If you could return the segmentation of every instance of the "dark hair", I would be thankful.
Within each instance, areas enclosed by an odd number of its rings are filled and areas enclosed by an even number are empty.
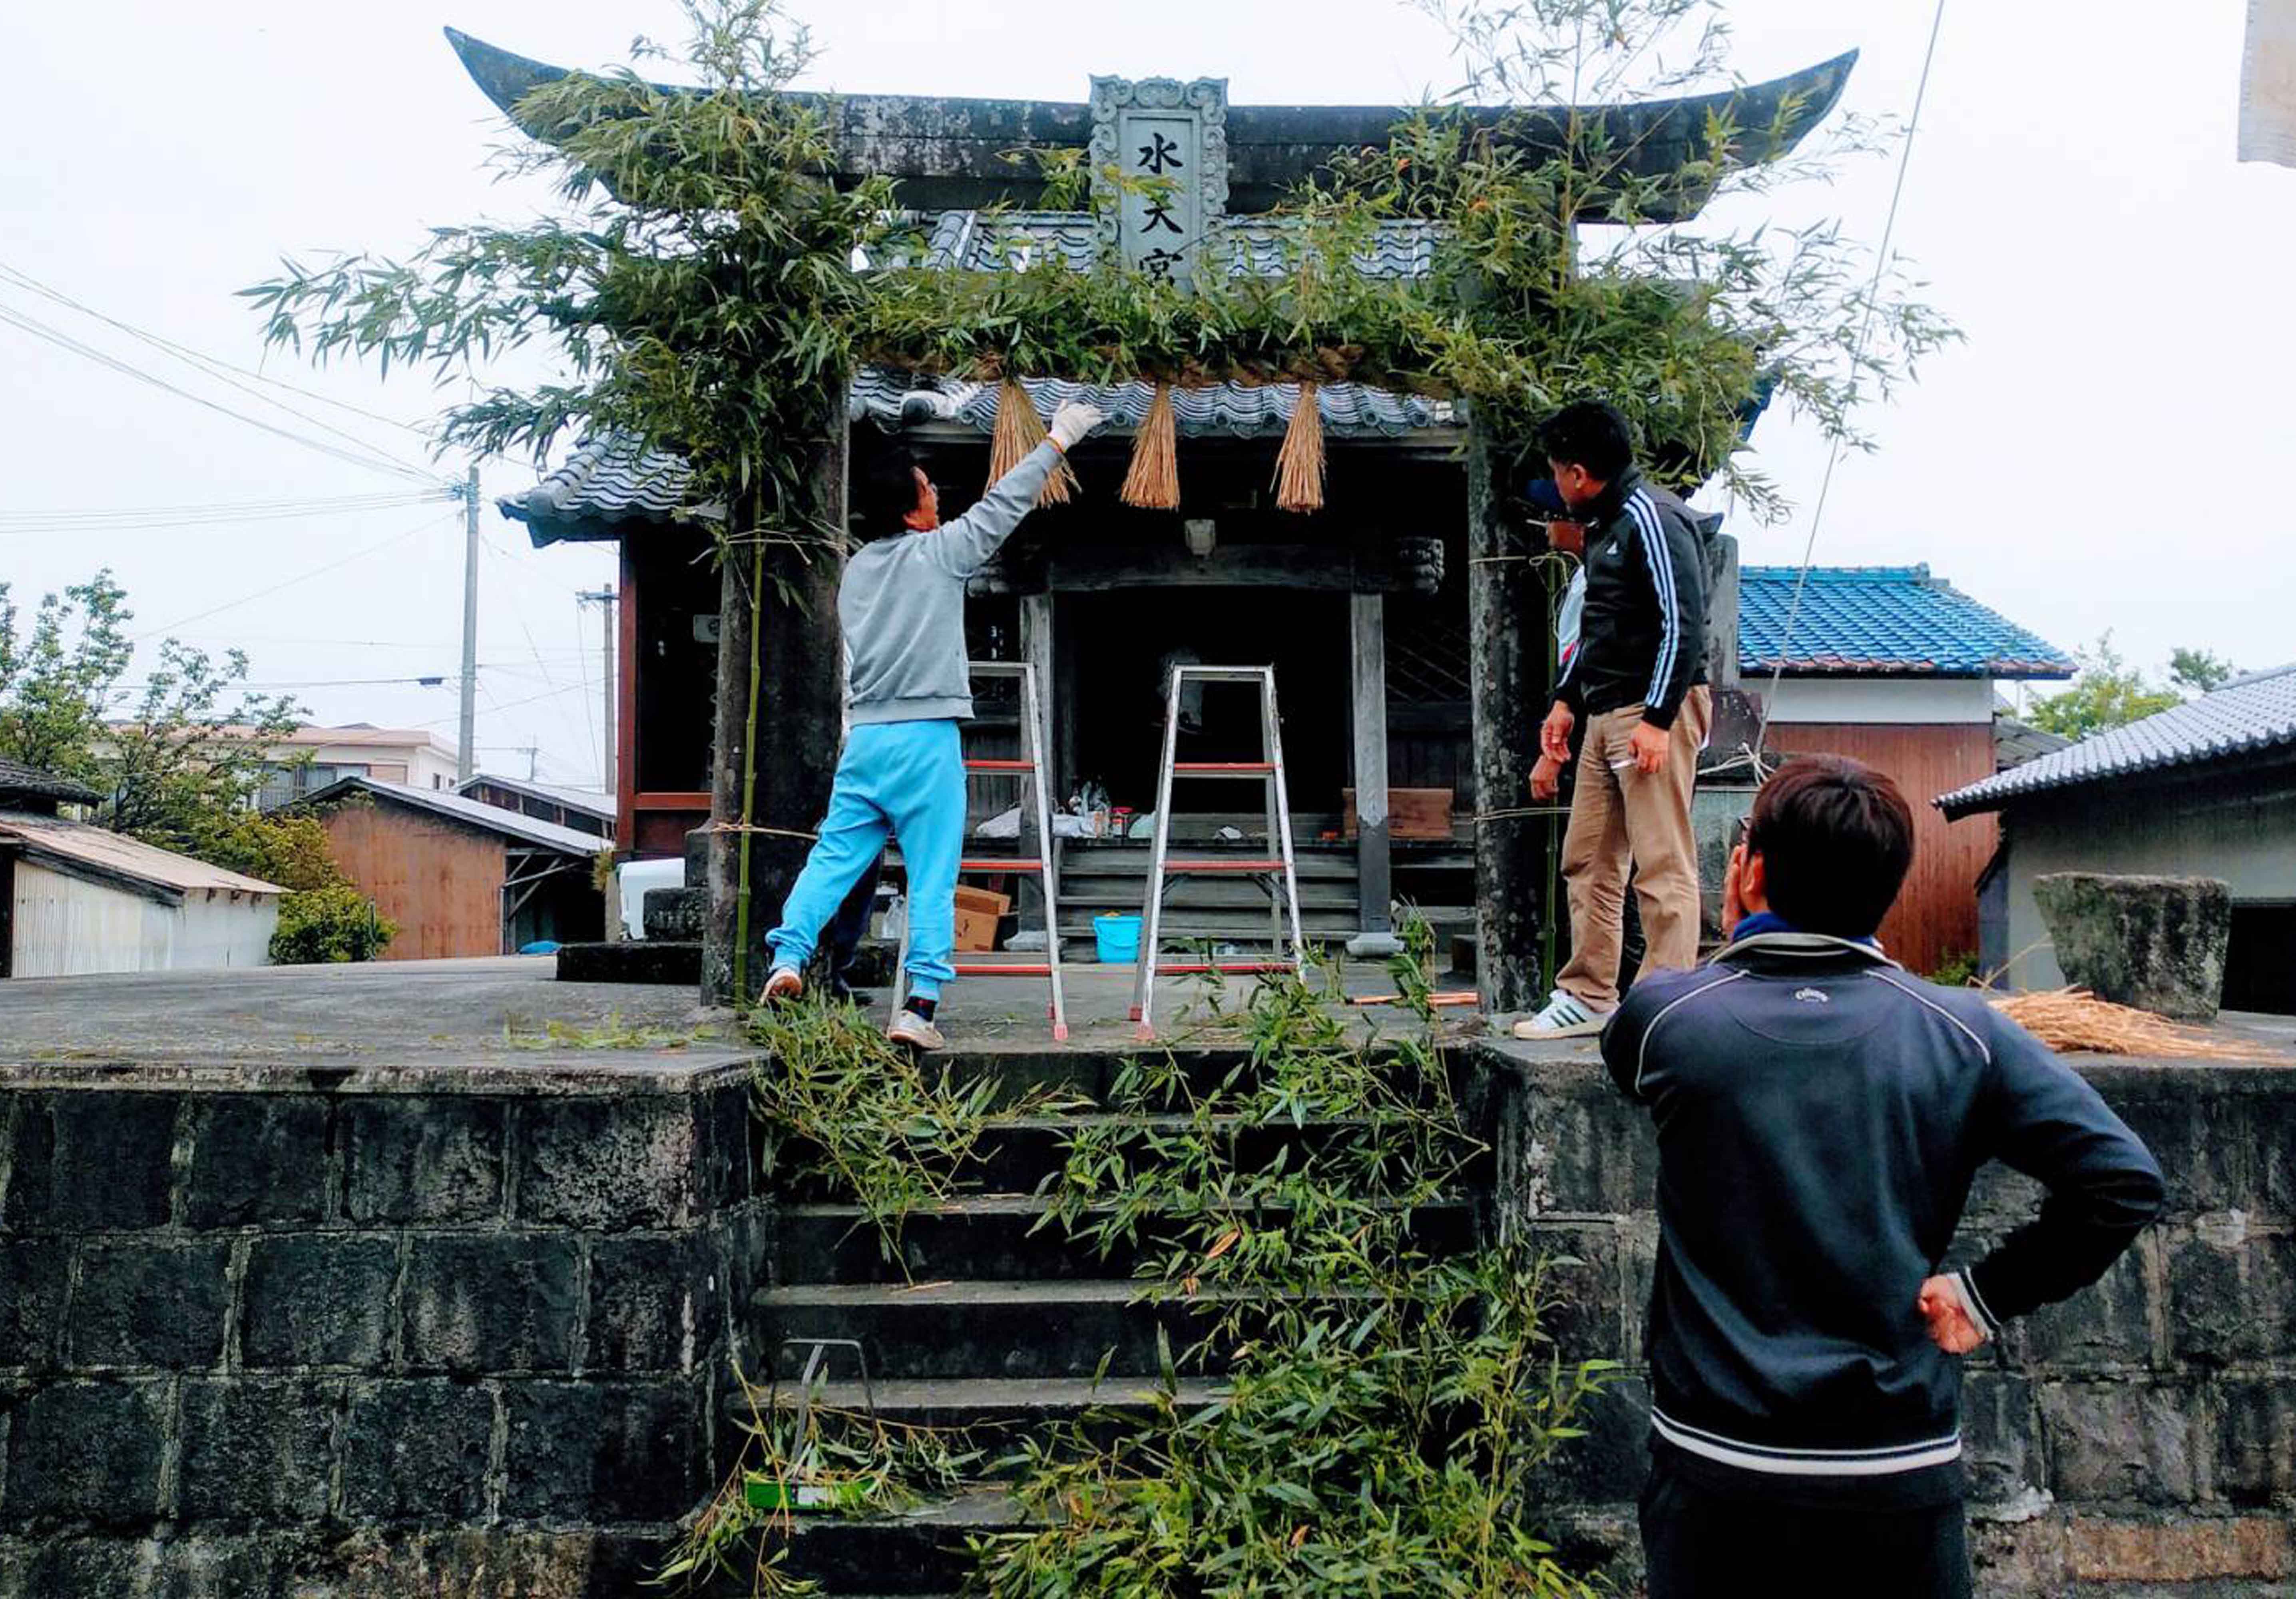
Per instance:
[[[1802,931],[1848,938],[1869,937],[1894,902],[1913,858],[1913,819],[1907,802],[1892,779],[1850,758],[1828,755],[1805,755],[1792,758],[1763,784],[1754,801],[1745,848],[1764,859],[1766,897],[1775,914]]]
[[[919,505],[919,489],[914,474],[922,465],[910,447],[898,442],[876,452],[853,479],[849,520],[855,535],[866,541],[902,532],[903,519]]]
[[[1550,461],[1579,465],[1592,477],[1606,484],[1622,475],[1633,463],[1635,444],[1633,427],[1615,406],[1603,400],[1585,399],[1569,403],[1541,423],[1536,432],[1536,443]]]

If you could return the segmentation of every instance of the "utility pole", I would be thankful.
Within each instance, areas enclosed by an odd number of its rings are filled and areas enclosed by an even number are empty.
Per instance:
[[[474,774],[480,529],[480,472],[474,460],[469,468],[463,491],[465,501],[466,545],[463,599],[463,650],[457,764],[458,783],[467,783]]]
[[[617,592],[610,586],[598,591],[578,593],[578,603],[601,604],[603,615],[603,662],[602,682],[603,743],[602,757],[602,779],[603,791],[610,795],[618,794],[618,760],[617,698],[615,689]]]
[[[529,776],[528,780],[530,783],[538,781],[538,744],[531,742],[525,751],[529,757]]]

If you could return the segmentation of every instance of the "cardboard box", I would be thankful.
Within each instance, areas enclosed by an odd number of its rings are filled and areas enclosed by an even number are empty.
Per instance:
[[[971,954],[995,950],[1000,920],[1011,911],[1012,902],[1009,897],[961,885],[955,891],[955,949]]]
[[[1454,836],[1452,815],[1455,795],[1451,789],[1396,789],[1389,791],[1390,838],[1397,840],[1450,840]],[[1359,827],[1355,805],[1355,790],[1349,788],[1342,790],[1343,836],[1351,840],[1358,836]]]

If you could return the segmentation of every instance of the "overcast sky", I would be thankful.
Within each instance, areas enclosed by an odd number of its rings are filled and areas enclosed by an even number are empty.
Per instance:
[[[2206,645],[2251,668],[2287,660],[2295,523],[2271,487],[2296,432],[2295,171],[2233,161],[2243,4],[2198,0],[2174,12],[2101,0],[1950,1],[1896,238],[1969,337],[1872,422],[1882,447],[1841,466],[1816,545],[1821,564],[1928,563],[1932,570],[2067,649],[2111,628],[2129,657],[2156,669],[2175,644]],[[135,0],[110,6],[5,6],[0,45],[12,69],[0,152],[0,263],[120,322],[410,424],[443,403],[422,380],[311,369],[264,349],[237,290],[272,273],[281,253],[410,249],[430,225],[530,217],[547,194],[495,182],[484,161],[504,130],[439,36],[449,24],[527,55],[580,66],[621,60],[632,35],[681,36],[667,0],[454,0],[447,10],[216,0],[197,6]],[[373,453],[449,478],[418,433],[279,390],[293,417],[15,282],[0,282],[0,308],[223,406],[357,456],[323,455],[0,324],[0,571],[20,603],[109,565],[130,591],[137,632],[249,651],[257,683],[290,685],[318,720],[455,728],[462,563],[460,510]],[[1398,102],[1456,80],[1443,35],[1390,0],[1200,0],[1061,8],[987,0],[796,1],[824,52],[814,78],[832,88],[1083,100],[1090,74],[1226,76],[1235,102]],[[599,777],[598,616],[574,598],[613,578],[597,549],[533,550],[491,502],[534,480],[525,463],[486,463],[479,764],[521,774],[535,743],[544,779],[587,785]],[[1932,0],[1747,0],[1734,5],[1736,69],[1757,80],[1858,47],[1848,106],[1902,119],[1911,108]],[[1826,452],[1809,430],[1774,414],[1755,433],[1757,460],[1803,507],[1786,526],[1737,528],[1752,563],[1799,562]],[[1855,235],[1879,241],[1894,168],[1876,160],[1836,184],[1767,202],[1784,221],[1840,215]],[[351,499],[366,502],[313,514],[93,522],[86,512]]]

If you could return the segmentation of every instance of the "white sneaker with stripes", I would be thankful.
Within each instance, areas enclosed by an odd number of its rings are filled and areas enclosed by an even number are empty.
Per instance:
[[[1514,1037],[1528,1041],[1549,1040],[1599,1035],[1609,1020],[1611,1012],[1595,1010],[1565,990],[1554,990],[1548,1004],[1535,1016],[1517,1022],[1513,1029]]]

